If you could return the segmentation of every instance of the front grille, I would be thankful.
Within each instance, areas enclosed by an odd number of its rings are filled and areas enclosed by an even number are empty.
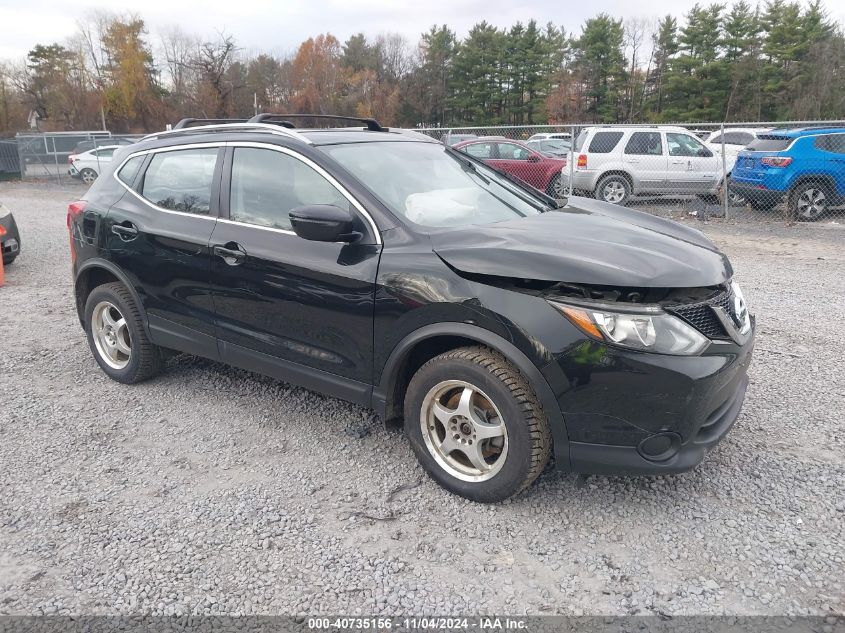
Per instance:
[[[730,337],[715,314],[713,307],[722,307],[727,314],[731,314],[730,307],[732,298],[730,292],[725,291],[706,301],[701,303],[670,307],[671,311],[709,338],[714,339],[726,339]]]

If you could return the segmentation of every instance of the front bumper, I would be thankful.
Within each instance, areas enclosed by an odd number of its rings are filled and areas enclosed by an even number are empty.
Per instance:
[[[743,404],[748,383],[747,371],[751,360],[754,341],[754,328],[742,346],[734,343],[714,343],[701,356],[687,357],[627,352],[595,342],[587,342],[559,355],[544,372],[552,385],[564,385],[557,397],[568,435],[570,468],[573,472],[603,474],[652,474],[684,472],[693,468],[703,460],[707,452],[723,439],[735,423]]]
[[[0,218],[0,224],[5,230],[5,234],[0,239],[0,251],[2,251],[2,258],[6,263],[17,256],[20,250],[20,237],[18,228],[13,215],[10,213]]]

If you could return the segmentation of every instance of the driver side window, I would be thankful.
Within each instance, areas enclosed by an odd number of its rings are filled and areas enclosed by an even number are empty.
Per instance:
[[[700,141],[688,135],[681,133],[672,133],[665,133],[670,156],[691,157],[698,157],[704,155],[700,152],[703,150],[709,155],[710,153]]]
[[[234,150],[231,179],[230,220],[277,229],[291,230],[289,212],[295,208],[308,205],[331,205],[347,209],[351,207],[346,197],[319,173],[301,160],[275,150],[239,147]]]
[[[498,146],[499,158],[505,160],[527,160],[529,156],[529,151],[524,147],[511,143],[499,143]]]

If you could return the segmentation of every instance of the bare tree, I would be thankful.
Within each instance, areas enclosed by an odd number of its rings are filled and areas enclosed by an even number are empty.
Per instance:
[[[206,98],[201,105],[204,116],[209,116],[209,111],[214,118],[226,118],[229,114],[232,96],[235,91],[243,87],[242,83],[236,86],[229,76],[229,70],[235,60],[235,56],[238,50],[233,36],[220,33],[216,41],[204,42],[199,46],[191,63],[192,67],[198,72],[200,85],[200,90]]]
[[[626,88],[626,100],[628,104],[627,121],[633,121],[635,115],[637,100],[637,93],[643,81],[641,70],[642,60],[645,56],[642,49],[648,40],[648,34],[650,30],[650,19],[643,17],[631,17],[626,19],[623,26],[624,30],[624,44],[627,56],[630,61],[628,73],[628,80]]]

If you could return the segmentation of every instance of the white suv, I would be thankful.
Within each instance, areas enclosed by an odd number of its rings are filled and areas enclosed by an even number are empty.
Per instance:
[[[572,160],[572,188],[577,192],[586,192],[605,202],[623,205],[634,195],[688,195],[711,196],[718,195],[723,176],[721,158],[706,146],[693,134],[684,128],[664,126],[622,128],[592,127],[583,129],[577,138],[569,160]],[[569,185],[570,165],[562,169],[562,181],[565,186]]]

